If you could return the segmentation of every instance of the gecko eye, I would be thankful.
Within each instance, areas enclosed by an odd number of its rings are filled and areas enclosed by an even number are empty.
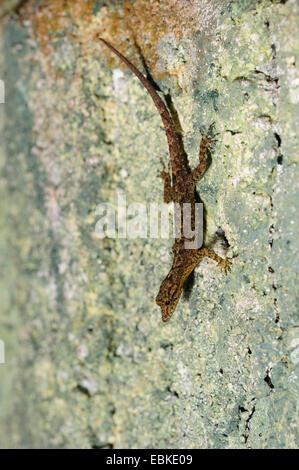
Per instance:
[[[170,299],[166,299],[165,303],[166,305],[170,305],[171,304],[171,300]]]

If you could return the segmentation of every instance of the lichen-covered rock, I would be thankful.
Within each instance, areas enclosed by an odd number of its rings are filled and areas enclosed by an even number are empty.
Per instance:
[[[5,364],[0,364],[1,447],[154,448],[296,448],[296,407],[299,339],[296,333],[296,273],[298,261],[298,242],[295,216],[298,203],[296,164],[296,112],[298,105],[296,65],[298,48],[295,31],[299,13],[295,0],[283,2],[213,1],[187,2],[163,0],[157,3],[138,0],[104,2],[98,1],[37,2],[30,0],[17,12],[1,19],[1,77],[5,85],[5,104],[0,104],[2,134],[0,156],[2,173],[1,198],[1,299],[0,337],[5,343]],[[145,65],[177,114],[191,166],[197,165],[200,139],[199,127],[207,128],[213,120],[219,136],[212,155],[210,167],[197,187],[206,209],[205,241],[221,254],[233,257],[232,272],[226,277],[207,259],[196,268],[194,285],[188,300],[180,302],[171,321],[163,325],[154,299],[171,263],[171,239],[95,237],[96,207],[101,202],[116,204],[118,193],[124,195],[128,204],[162,202],[162,183],[156,176],[161,167],[160,156],[166,162],[169,154],[159,115],[141,84],[97,39],[101,33],[143,71]]]

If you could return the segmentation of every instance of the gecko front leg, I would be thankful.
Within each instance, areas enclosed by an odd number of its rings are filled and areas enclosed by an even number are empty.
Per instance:
[[[213,250],[206,248],[202,248],[197,252],[198,263],[205,257],[210,257],[208,258],[212,259],[217,262],[220,269],[222,272],[223,270],[226,275],[230,270],[231,272],[231,265],[232,263],[230,258],[225,259],[216,254]]]

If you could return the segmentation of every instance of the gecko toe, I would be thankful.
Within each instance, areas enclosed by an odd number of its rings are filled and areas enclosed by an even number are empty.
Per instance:
[[[229,258],[222,260],[219,266],[222,273],[223,271],[226,276],[231,270],[231,259]]]

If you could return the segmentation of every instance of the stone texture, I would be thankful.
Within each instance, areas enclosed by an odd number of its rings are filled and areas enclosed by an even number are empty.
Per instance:
[[[298,6],[295,1],[176,1],[146,2],[139,0],[104,2],[99,1],[59,2],[26,2],[20,11],[1,19],[1,77],[5,82],[5,102],[1,106],[1,238],[1,301],[0,338],[5,341],[6,363],[0,366],[1,386],[0,393],[1,447],[121,448],[297,448],[296,420],[298,353],[296,275],[298,260],[298,235],[294,216],[298,202],[296,162],[296,111],[298,107],[298,78],[296,74]],[[94,233],[96,205],[102,202],[116,203],[117,193],[121,191],[129,202],[162,202],[162,184],[156,176],[161,167],[159,159],[168,160],[167,144],[158,113],[140,83],[95,39],[100,32],[142,69],[142,57],[158,85],[171,100],[183,132],[185,147],[192,165],[197,165],[200,137],[198,129],[214,122],[220,137],[212,153],[211,166],[198,188],[206,209],[206,241],[220,253],[235,257],[231,274],[226,277],[207,259],[195,270],[195,282],[189,299],[180,303],[171,321],[163,325],[154,299],[171,263],[171,239],[97,239]],[[215,234],[224,232],[230,249]]]

